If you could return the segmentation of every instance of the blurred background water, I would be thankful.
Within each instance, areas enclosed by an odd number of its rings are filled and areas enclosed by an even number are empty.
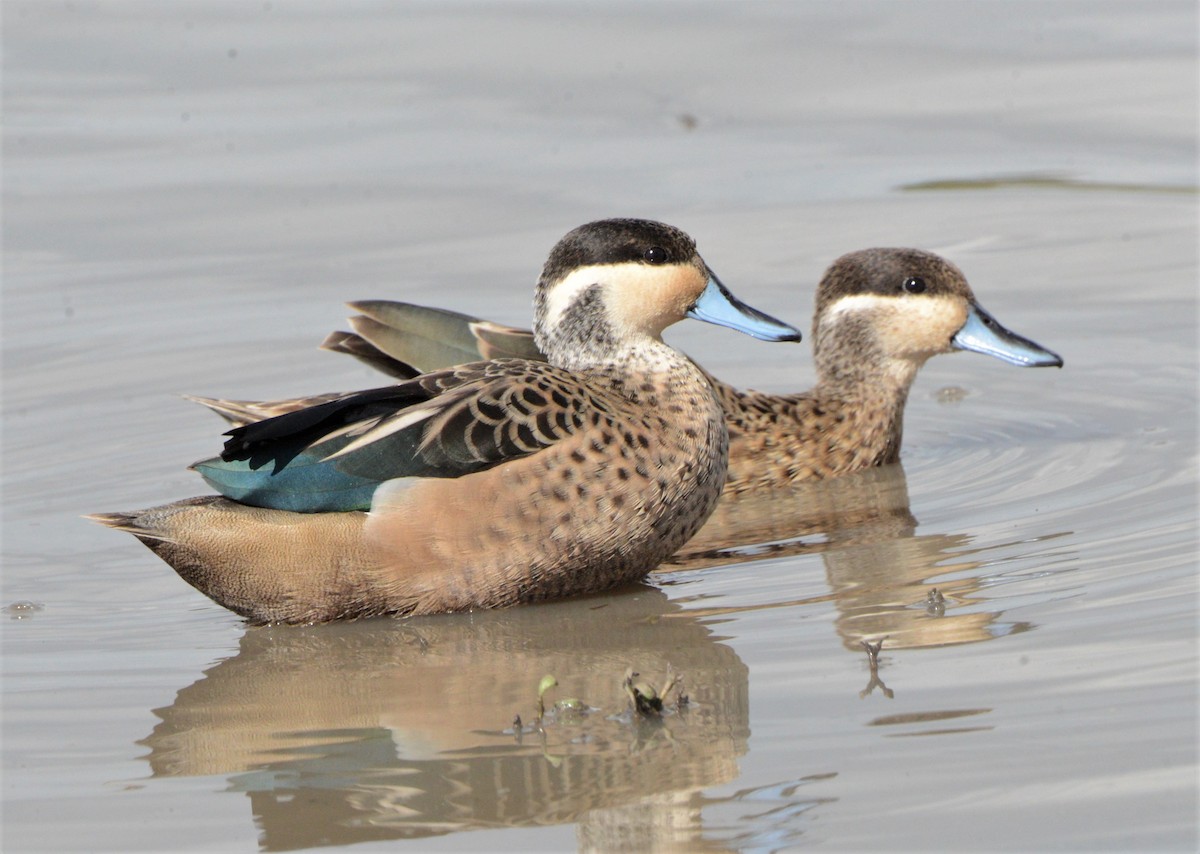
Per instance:
[[[1197,841],[1197,6],[1190,2],[402,3],[7,1],[3,11],[3,702],[3,846],[6,851],[279,850],[355,845],[355,850],[568,849],[1196,849]],[[918,245],[950,256],[1000,322],[1064,355],[1064,370],[1022,371],[973,354],[932,360],[909,398],[903,466],[723,507],[706,533],[642,587],[608,596],[494,613],[295,629],[251,629],[192,590],[137,543],[79,520],[79,513],[144,507],[205,491],[185,465],[212,452],[223,427],[178,394],[263,398],[379,385],[377,374],[314,347],[358,298],[401,298],[527,326],[532,286],[548,248],[569,228],[594,218],[631,215],[662,219],[689,230],[721,278],[752,304],[805,327],[820,272],[842,252],[873,245]],[[769,348],[722,330],[683,324],[668,336],[718,376],[741,386],[793,392],[813,381],[807,348]],[[669,667],[683,676],[690,703],[653,725],[631,718],[619,682],[629,666],[661,685]],[[540,733],[515,734],[512,717],[532,718],[543,673],[595,711],[551,716]],[[887,637],[875,672],[860,643]]]

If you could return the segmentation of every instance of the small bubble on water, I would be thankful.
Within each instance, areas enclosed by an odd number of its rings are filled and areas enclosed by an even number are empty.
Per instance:
[[[966,398],[970,393],[967,389],[956,386],[945,386],[938,389],[934,394],[934,398],[938,403],[947,404],[956,403]]]
[[[18,620],[23,619],[27,619],[34,614],[44,610],[44,606],[40,604],[28,601],[19,601],[8,605],[6,609],[11,619]]]

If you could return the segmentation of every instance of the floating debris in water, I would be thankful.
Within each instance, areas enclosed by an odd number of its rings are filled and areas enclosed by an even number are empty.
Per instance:
[[[578,712],[583,712],[586,708],[585,704],[577,698],[564,698],[557,701],[554,708],[561,711]]]
[[[544,695],[548,690],[558,685],[556,678],[552,675],[547,674],[541,680],[538,687],[537,696],[537,720],[540,721],[545,717]]]
[[[587,713],[590,709],[585,702],[578,698],[569,697],[558,700],[551,708],[552,711],[566,719],[572,716],[579,716]],[[539,682],[537,698],[537,715],[534,725],[540,728],[542,721],[547,716],[544,696],[549,690],[558,686],[557,680],[553,675],[547,674]]]
[[[861,700],[873,692],[877,686],[888,699],[894,698],[894,692],[885,685],[878,675],[878,657],[884,642],[889,636],[885,636],[873,644],[864,638],[861,643],[868,655],[868,660],[870,671],[870,680],[867,686],[859,694]]]
[[[1163,193],[1177,193],[1193,195],[1197,193],[1197,187],[1191,184],[1178,184],[1130,182],[1096,181],[1075,178],[1068,175],[1052,173],[1018,174],[930,180],[900,185],[897,189],[904,191],[950,191],[965,190],[970,191],[1015,188],[1059,189],[1108,192]]]
[[[967,389],[957,386],[945,386],[938,389],[934,394],[934,399],[939,403],[945,404],[958,403],[970,395],[970,393]]]
[[[681,693],[682,682],[680,676],[675,675],[668,664],[666,679],[661,689],[656,688],[653,684],[639,678],[640,674],[629,668],[622,683],[623,688],[630,699],[634,709],[639,714],[645,716],[662,716],[665,698],[673,688],[680,687],[678,703],[687,704],[687,699]]]
[[[940,617],[944,615],[945,611],[945,596],[935,587],[930,590],[926,598],[926,611],[931,615]]]

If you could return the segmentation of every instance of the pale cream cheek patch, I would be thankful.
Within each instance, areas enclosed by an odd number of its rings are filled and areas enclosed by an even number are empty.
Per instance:
[[[546,324],[549,329],[559,325],[564,314],[584,291],[596,284],[603,284],[606,313],[610,323],[616,328],[657,335],[671,323],[680,319],[702,290],[706,281],[692,264],[653,266],[631,262],[627,264],[595,265],[578,268],[567,275],[548,293],[546,301]]]
[[[967,308],[963,299],[955,297],[889,296],[874,294],[856,294],[839,299],[827,309],[821,321],[821,327],[832,328],[849,317],[867,318],[878,342],[886,352],[898,356],[913,353],[944,352],[950,348],[950,339],[966,322]]]

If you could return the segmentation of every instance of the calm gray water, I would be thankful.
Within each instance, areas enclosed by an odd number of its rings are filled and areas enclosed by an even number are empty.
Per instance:
[[[354,850],[1196,849],[1197,839],[1197,7],[1192,3],[465,4],[12,1],[3,5],[3,850],[250,851],[354,846]],[[80,513],[145,507],[205,491],[185,465],[214,451],[222,425],[178,394],[255,398],[369,387],[381,380],[353,361],[313,349],[355,298],[403,298],[526,325],[533,282],[549,246],[573,225],[614,214],[660,218],[689,230],[726,284],[755,305],[806,327],[816,280],[837,254],[872,245],[914,245],[946,253],[966,271],[982,303],[1005,324],[1064,355],[1064,370],[1020,370],[972,353],[934,359],[920,375],[908,408],[903,466],[723,507],[700,540],[635,591],[502,612],[295,629],[251,629],[192,590],[136,541],[79,520]],[[808,348],[767,347],[725,330],[682,324],[670,338],[719,376],[743,386],[796,391],[812,381]],[[691,702],[654,726],[630,719],[619,682],[629,666],[656,682],[678,671]],[[531,721],[544,673],[593,710],[515,737],[513,715]],[[860,641],[887,638],[873,677]]]

